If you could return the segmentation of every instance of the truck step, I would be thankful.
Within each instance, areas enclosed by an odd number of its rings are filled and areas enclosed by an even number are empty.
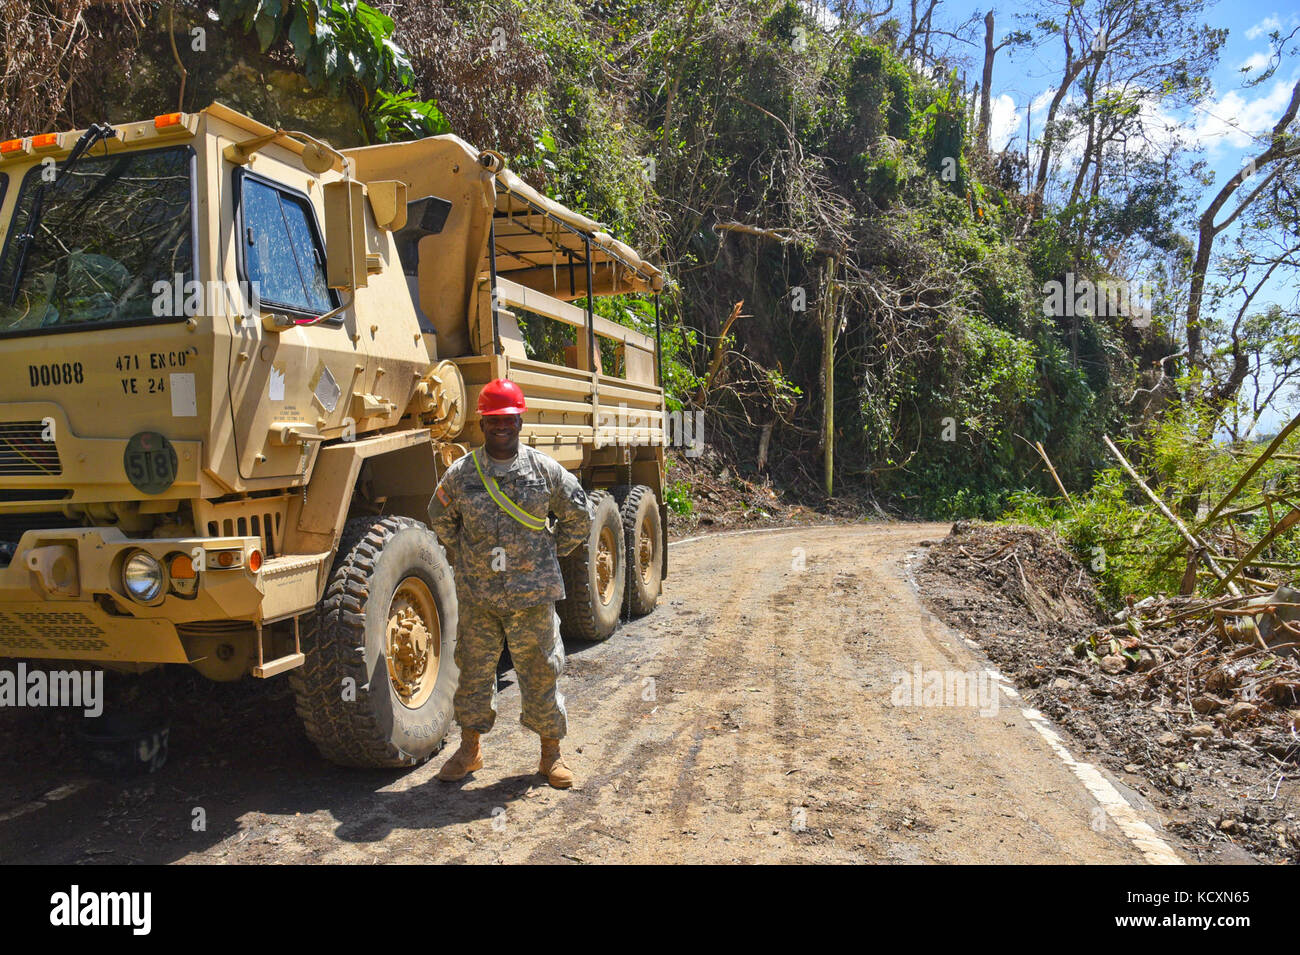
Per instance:
[[[252,668],[252,675],[257,678],[268,678],[302,665],[305,661],[305,655],[299,651],[264,663]]]

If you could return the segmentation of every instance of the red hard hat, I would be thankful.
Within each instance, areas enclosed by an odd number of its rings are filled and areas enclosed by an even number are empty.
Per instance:
[[[522,414],[525,410],[525,402],[523,393],[520,387],[512,381],[501,379],[494,379],[484,386],[478,398],[477,407],[479,415],[505,415]]]

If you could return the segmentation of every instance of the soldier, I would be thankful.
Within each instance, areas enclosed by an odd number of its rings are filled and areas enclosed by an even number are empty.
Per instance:
[[[454,782],[483,766],[478,737],[492,728],[496,715],[496,671],[503,644],[509,647],[522,697],[521,724],[542,736],[539,771],[554,788],[570,788],[574,776],[562,760],[558,744],[568,728],[564,700],[556,684],[565,660],[554,603],[565,595],[558,559],[585,543],[594,514],[579,481],[555,460],[519,442],[525,396],[516,383],[496,378],[484,387],[477,403],[485,445],[450,465],[429,504],[430,525],[443,543],[455,570],[459,609],[459,625],[455,657],[460,679],[454,698],[455,717],[461,728],[461,746],[441,768],[437,778]],[[552,531],[547,513],[557,518]]]

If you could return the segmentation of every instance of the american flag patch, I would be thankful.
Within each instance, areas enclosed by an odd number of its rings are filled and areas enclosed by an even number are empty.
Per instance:
[[[439,485],[436,490],[435,495],[444,507],[450,506],[450,499],[445,489],[442,485]]]

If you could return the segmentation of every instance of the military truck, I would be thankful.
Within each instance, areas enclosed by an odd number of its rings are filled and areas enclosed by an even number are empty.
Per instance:
[[[661,271],[592,221],[529,187],[494,152],[477,150],[456,136],[341,150],[303,133],[268,127],[218,103],[201,111],[0,141],[0,368],[0,656],[84,662],[132,672],[183,663],[216,682],[288,675],[307,734],[327,759],[364,768],[418,764],[437,751],[451,723],[457,608],[452,567],[423,519],[441,473],[482,438],[474,408],[481,386],[499,376],[519,383],[528,400],[521,439],[559,460],[592,494],[596,515],[588,542],[563,563],[567,597],[558,607],[566,638],[604,640],[625,616],[650,612],[667,572],[663,494],[665,413],[659,357]],[[594,314],[594,299],[630,293],[655,307],[639,330]]]

